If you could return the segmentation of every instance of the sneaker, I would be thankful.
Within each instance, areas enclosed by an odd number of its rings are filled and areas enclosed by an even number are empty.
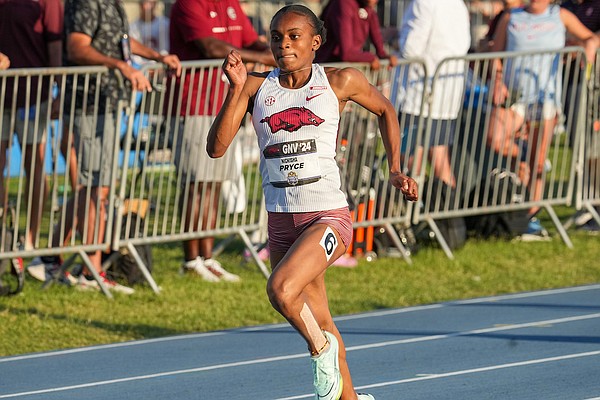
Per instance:
[[[574,222],[577,227],[580,227],[586,225],[589,221],[593,219],[592,215],[589,211],[585,210],[581,210],[576,213],[576,214],[574,218]]]
[[[266,261],[270,259],[270,251],[268,246],[260,250],[258,253],[259,258],[263,261]]]
[[[373,395],[369,394],[365,394],[357,393],[357,396],[358,400],[375,400],[375,397]]]
[[[132,295],[135,291],[134,289],[120,284],[107,278],[105,272],[101,272],[100,276],[103,281],[103,284],[111,291],[117,293],[121,293],[127,295]],[[84,274],[81,274],[78,280],[76,285],[77,289],[85,291],[88,290],[100,291],[100,286],[95,279],[87,279]]]
[[[269,260],[270,258],[270,254],[269,247],[267,246],[261,249],[257,254],[258,254],[260,260],[265,261]],[[252,258],[252,255],[250,251],[246,249],[245,251],[244,249],[243,255],[245,260],[248,260]]]
[[[91,279],[87,279],[84,274],[81,274],[77,280],[76,289],[84,291],[92,290],[95,291],[100,291],[100,288],[98,284],[93,278]]]
[[[335,336],[327,331],[322,331],[327,339],[329,344],[328,348],[319,355],[311,357],[312,366],[314,378],[314,386],[316,395],[315,400],[338,400],[341,395],[343,386],[342,383],[342,377],[339,368],[339,362],[338,358],[339,348],[338,342]]]
[[[211,282],[219,282],[219,277],[217,276],[206,267],[202,258],[198,257],[196,259],[189,261],[183,263],[180,269],[180,274],[184,274],[188,272],[196,274],[206,281]]]
[[[588,232],[589,233],[596,234],[600,232],[600,226],[597,221],[592,218],[584,224],[578,227],[577,229]]]
[[[58,261],[50,262],[46,262],[40,257],[35,257],[28,266],[27,269],[28,273],[34,278],[40,281],[45,282],[53,279],[60,269],[60,265]],[[67,271],[63,271],[61,276],[58,278],[58,282],[70,286],[75,286],[77,283],[77,279]]]
[[[41,257],[35,257],[27,267],[27,271],[33,278],[43,282],[46,280],[46,270],[50,270],[54,264],[47,264],[42,261]]]
[[[536,234],[540,233],[545,230],[542,226],[539,220],[535,217],[534,217],[529,220],[528,227],[526,233],[529,234]]]
[[[358,262],[356,258],[348,254],[343,254],[343,255],[333,262],[332,265],[340,267],[349,268],[353,268],[357,266]]]
[[[229,272],[224,269],[218,261],[210,258],[203,260],[204,265],[210,272],[221,280],[229,282],[238,282],[241,280],[239,276]]]

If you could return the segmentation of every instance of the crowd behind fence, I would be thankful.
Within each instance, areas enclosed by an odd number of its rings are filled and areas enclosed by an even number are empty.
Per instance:
[[[598,101],[599,73],[588,79],[585,75],[585,57],[580,47],[551,52],[475,54],[444,60],[435,71],[427,71],[420,60],[403,60],[394,68],[383,68],[373,71],[363,64],[330,64],[359,68],[397,107],[402,132],[414,131],[416,135],[404,138],[402,167],[419,182],[419,203],[409,203],[388,184],[387,163],[375,116],[354,104],[348,104],[341,116],[337,157],[345,191],[353,212],[355,228],[384,228],[390,240],[407,262],[411,262],[410,254],[399,234],[399,229],[423,222],[429,225],[448,256],[453,254],[437,227],[440,220],[536,207],[546,210],[564,242],[572,247],[567,233],[552,207],[560,205],[588,209],[600,221],[593,207],[600,204],[598,149],[599,120]],[[120,102],[114,120],[118,133],[111,145],[116,156],[109,169],[110,191],[106,205],[108,222],[105,235],[100,235],[97,224],[91,228],[84,219],[82,235],[67,231],[65,221],[76,217],[77,210],[66,206],[74,189],[69,167],[80,165],[80,148],[74,148],[72,123],[76,109],[65,100],[76,94],[65,92],[68,79],[98,83],[102,76],[112,72],[103,67],[86,67],[39,69],[12,69],[0,72],[0,105],[4,110],[18,91],[26,91],[28,101],[22,109],[28,113],[26,123],[47,125],[52,169],[46,176],[49,195],[31,248],[25,248],[20,238],[29,233],[35,203],[44,200],[31,197],[33,187],[27,185],[27,176],[43,166],[21,160],[17,176],[6,175],[2,210],[15,209],[16,217],[5,211],[0,218],[2,232],[0,259],[62,254],[80,255],[85,262],[89,251],[125,248],[132,252],[154,290],[159,291],[136,251],[136,246],[178,241],[208,236],[221,238],[235,236],[241,238],[264,275],[268,277],[268,270],[257,254],[251,238],[267,231],[255,136],[251,124],[245,124],[232,147],[229,169],[234,177],[218,187],[219,198],[202,197],[198,211],[188,209],[198,204],[189,197],[198,195],[181,170],[181,159],[190,156],[178,150],[183,133],[181,123],[198,115],[211,115],[208,109],[221,101],[226,87],[222,79],[221,60],[184,62],[182,76],[177,78],[157,64],[143,67],[154,88],[151,92],[133,93]],[[546,141],[541,140],[547,119],[539,119],[543,112],[535,102],[529,105],[527,111],[532,123],[513,137],[492,137],[506,134],[492,130],[493,111],[498,107],[510,107],[512,103],[494,105],[490,93],[490,79],[496,58],[502,58],[505,65],[522,65],[548,59],[554,68],[545,83],[551,82],[556,98],[553,103],[560,111]],[[420,148],[424,155],[429,154],[431,136],[442,134],[441,129],[453,129],[454,143],[448,143],[450,166],[457,182],[454,188],[436,184],[433,162],[425,156],[417,163],[409,152]],[[426,111],[435,91],[448,91],[460,88],[459,117],[455,125],[433,127]],[[195,230],[185,226],[185,213],[212,210],[211,202],[218,202],[214,227]],[[409,85],[422,87],[421,117],[409,120],[401,111]],[[495,139],[517,145],[521,153],[509,156],[493,148]],[[41,104],[53,102],[53,95],[57,96],[59,118],[53,122]],[[21,111],[14,103],[0,118],[8,118],[11,127]],[[519,163],[545,166],[539,173],[529,171],[526,183]],[[207,89],[196,94],[181,90],[186,81]],[[6,92],[10,80],[18,82],[11,92]],[[507,183],[505,176],[516,177],[517,185]],[[12,241],[6,242],[6,230],[12,231]],[[97,117],[100,107],[93,107],[92,115]],[[51,246],[57,235],[61,246]],[[98,98],[97,93],[84,93],[91,98]],[[548,85],[534,89],[544,92]],[[520,92],[521,100],[529,94]]]

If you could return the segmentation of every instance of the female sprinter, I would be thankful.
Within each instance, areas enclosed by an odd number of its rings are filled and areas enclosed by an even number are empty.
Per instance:
[[[317,400],[361,400],[375,399],[372,395],[356,393],[353,387],[342,339],[329,310],[324,278],[326,269],[345,252],[352,238],[352,223],[345,195],[341,190],[340,174],[335,160],[337,135],[340,115],[347,101],[353,101],[380,117],[379,125],[389,163],[390,181],[410,201],[417,200],[417,183],[400,172],[400,130],[393,105],[358,70],[351,68],[325,68],[313,63],[316,51],[324,42],[326,33],[322,23],[309,8],[299,5],[290,5],[279,10],[273,17],[270,27],[271,48],[278,67],[270,72],[248,74],[239,54],[233,50],[224,60],[223,70],[231,83],[225,101],[210,130],[206,152],[213,158],[224,154],[238,130],[246,111],[251,113],[261,152],[260,168],[268,218],[268,229],[271,263],[273,271],[266,286],[271,305],[306,339],[311,356]]]

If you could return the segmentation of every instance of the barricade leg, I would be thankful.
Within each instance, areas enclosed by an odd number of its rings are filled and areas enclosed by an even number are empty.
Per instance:
[[[270,274],[266,266],[262,260],[261,260],[252,243],[246,232],[241,228],[238,233],[244,242],[248,250],[257,264],[260,270],[267,279],[269,278]]]
[[[137,266],[140,270],[144,276],[144,277],[151,287],[156,294],[159,294],[160,290],[145,264],[144,263],[134,245],[130,242],[127,243],[127,248],[130,253],[134,257]]]

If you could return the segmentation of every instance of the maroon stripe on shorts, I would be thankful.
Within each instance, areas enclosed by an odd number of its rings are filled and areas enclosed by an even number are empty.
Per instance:
[[[344,207],[338,209],[314,212],[292,213],[284,213],[268,212],[268,235],[270,252],[283,253],[287,252],[292,245],[306,229],[314,224],[325,224],[336,230],[345,246],[348,247],[351,242],[353,232],[352,221],[348,207]]]

